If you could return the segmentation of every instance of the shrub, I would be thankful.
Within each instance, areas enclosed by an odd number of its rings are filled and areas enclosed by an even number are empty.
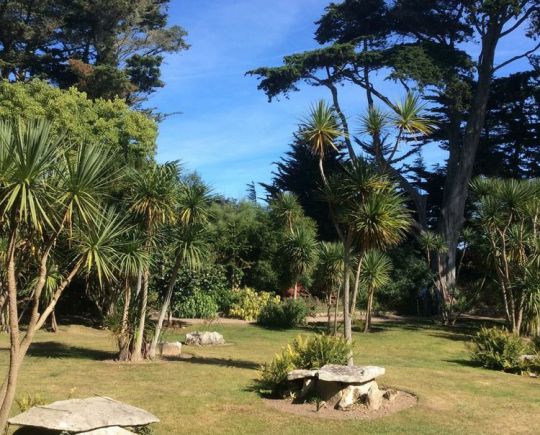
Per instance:
[[[283,395],[287,389],[287,373],[295,369],[316,369],[328,364],[338,364],[343,365],[347,363],[348,357],[351,351],[351,347],[344,338],[325,335],[316,335],[305,338],[300,335],[269,363],[263,365],[259,383],[262,391],[269,391],[274,395]]]
[[[275,328],[291,328],[304,323],[308,312],[308,307],[303,299],[289,299],[279,302],[272,301],[262,308],[258,317],[257,321],[262,325]]]
[[[528,369],[528,362],[522,359],[521,356],[528,353],[531,349],[524,339],[511,333],[504,329],[482,327],[477,333],[473,340],[471,352],[471,359],[485,367],[491,369],[520,373]]]
[[[174,304],[173,312],[177,317],[192,318],[213,318],[217,316],[218,310],[218,306],[212,295],[203,292],[196,289],[190,296],[181,300]]]
[[[233,302],[229,311],[229,315],[232,317],[250,321],[257,319],[263,307],[270,303],[279,303],[280,298],[268,292],[257,292],[251,288],[235,289],[233,292],[235,301]]]
[[[37,406],[41,406],[47,404],[47,402],[39,393],[34,395],[28,394],[16,400],[16,402],[19,408],[21,413],[26,411],[33,407]]]

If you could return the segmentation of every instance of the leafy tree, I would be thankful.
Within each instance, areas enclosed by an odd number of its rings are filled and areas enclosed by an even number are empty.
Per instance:
[[[140,224],[144,237],[144,248],[151,260],[157,246],[156,236],[163,225],[176,221],[176,210],[178,187],[178,174],[179,168],[177,162],[170,162],[162,165],[156,164],[150,165],[143,171],[134,171],[131,175],[130,209],[134,215],[140,217]],[[131,357],[135,362],[143,357],[142,350],[146,319],[150,273],[150,267],[148,266],[139,272],[142,277],[142,288],[139,295],[139,305],[138,324],[135,336],[135,344]]]
[[[486,123],[481,136],[478,154],[474,170],[475,174],[491,177],[516,178],[536,178],[540,176],[540,150],[538,146],[540,142],[540,123],[538,119],[538,115],[540,108],[540,69],[513,74],[509,76],[495,79],[490,94],[486,117]]]
[[[3,79],[22,81],[38,76],[64,88],[75,85],[92,98],[102,97],[109,99],[117,97],[124,99],[130,104],[136,104],[164,83],[160,79],[160,69],[164,53],[174,53],[188,48],[185,38],[186,33],[180,26],[169,26],[167,12],[168,0],[98,0],[90,2],[82,0],[69,1],[45,0],[37,2],[25,0],[7,0],[0,9],[0,72]]]
[[[15,117],[30,120],[39,117],[50,121],[52,131],[56,134],[64,134],[76,143],[90,142],[101,144],[115,155],[114,161],[117,165],[117,169],[129,165],[141,167],[146,161],[152,158],[155,152],[155,143],[157,136],[157,124],[143,113],[129,109],[125,102],[117,99],[109,101],[101,99],[90,100],[85,94],[74,89],[62,90],[55,88],[40,80],[33,80],[26,83],[10,83],[0,80],[0,117],[9,119]]]
[[[449,150],[438,228],[448,247],[446,253],[438,256],[437,267],[442,277],[442,300],[448,304],[451,290],[456,284],[456,253],[463,220],[468,188],[480,139],[485,122],[486,110],[493,78],[507,65],[531,55],[540,47],[535,41],[521,53],[495,64],[495,56],[498,44],[506,36],[519,33],[534,39],[540,23],[538,1],[444,0],[402,0],[389,2],[370,0],[347,0],[328,5],[316,32],[317,42],[327,45],[315,50],[286,56],[282,66],[259,68],[248,72],[261,78],[259,86],[270,99],[299,90],[298,83],[305,82],[314,86],[324,86],[330,91],[333,106],[345,134],[349,159],[355,159],[355,153],[346,116],[339,105],[338,88],[341,83],[351,83],[364,90],[368,104],[371,109],[377,100],[393,112],[397,108],[387,96],[383,86],[376,86],[372,79],[375,74],[380,73],[402,85],[406,91],[412,90],[438,96],[440,110],[445,112],[447,121],[438,126],[439,138]],[[416,190],[402,172],[407,166],[395,167],[389,165],[393,177],[407,193],[415,205],[419,225],[425,227],[427,222],[423,214],[426,203],[423,192]],[[380,142],[380,136],[372,135],[372,145]],[[377,155],[377,161],[386,161],[382,152]]]
[[[368,332],[371,327],[371,319],[374,296],[374,292],[389,283],[392,264],[390,258],[380,251],[374,250],[367,250],[362,258],[362,266],[360,278],[362,283],[366,289],[367,293],[367,307],[364,328],[364,332]]]
[[[298,298],[298,284],[301,278],[312,271],[316,264],[316,257],[318,248],[316,238],[312,231],[303,226],[298,226],[285,236],[283,244],[283,251],[286,256],[293,285],[294,285],[294,299]]]
[[[6,282],[9,312],[10,352],[8,372],[0,392],[0,429],[4,430],[14,397],[21,364],[37,330],[44,325],[65,289],[80,272],[94,271],[100,284],[112,277],[115,271],[118,248],[126,227],[124,223],[113,210],[103,210],[102,200],[113,179],[109,166],[110,154],[102,148],[93,144],[75,145],[53,133],[50,122],[39,120],[25,122],[21,120],[14,122],[0,122],[0,165],[2,176],[0,183],[0,232],[8,241],[5,257]],[[29,276],[35,277],[29,304],[29,322],[23,333],[19,324],[20,282]],[[68,259],[65,270],[59,271],[61,277],[51,297],[44,301],[43,296],[53,258],[60,252]],[[16,266],[30,256],[38,266],[28,269]]]
[[[496,275],[496,281],[500,290],[507,323],[512,332],[519,335],[523,332],[524,317],[534,325],[538,325],[538,284],[540,277],[540,247],[538,243],[538,225],[540,213],[540,184],[538,179],[521,181],[517,180],[485,179],[475,179],[473,184],[475,215],[475,223],[482,237],[478,242],[486,245],[492,269]]]
[[[319,160],[311,151],[311,146],[297,133],[295,139],[285,157],[275,164],[276,168],[271,185],[261,184],[267,192],[267,200],[270,204],[281,192],[291,192],[296,196],[305,214],[317,223],[319,237],[325,240],[336,240],[335,229],[329,217],[328,205],[321,198],[321,188]],[[332,148],[325,153],[323,164],[326,172],[331,176],[339,167],[340,154],[336,153]],[[339,149],[342,150],[342,143],[336,143]]]
[[[202,243],[203,239],[201,234],[203,225],[207,222],[211,198],[207,187],[202,184],[186,184],[180,186],[176,211],[176,227],[171,230],[174,235],[172,243],[174,247],[174,265],[171,271],[167,288],[167,292],[163,301],[149,352],[150,358],[154,358],[166,314],[169,309],[178,273],[182,265],[192,268],[200,267],[204,253]]]

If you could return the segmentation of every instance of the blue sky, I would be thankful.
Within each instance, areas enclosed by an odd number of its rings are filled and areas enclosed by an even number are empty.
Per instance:
[[[329,96],[324,90],[305,87],[290,98],[269,103],[263,92],[257,90],[257,79],[244,76],[246,71],[261,66],[280,65],[283,55],[315,48],[317,43],[313,40],[314,24],[330,0],[172,0],[169,11],[171,24],[179,24],[187,30],[191,50],[167,56],[162,71],[162,77],[167,85],[152,96],[148,104],[163,113],[182,112],[182,115],[171,116],[161,123],[158,141],[158,161],[180,160],[188,170],[197,171],[215,191],[229,197],[241,198],[245,195],[247,182],[269,182],[274,164],[287,149],[297,124],[312,102]],[[365,109],[364,97],[359,90],[348,87],[341,90],[341,103],[354,127],[355,118]],[[518,35],[503,41],[498,52],[501,59],[511,56],[527,44],[522,36]],[[424,150],[426,162],[442,161],[445,157],[439,150],[433,148]],[[398,91],[387,82],[390,96],[396,100],[399,96]],[[511,69],[523,67],[522,62]]]

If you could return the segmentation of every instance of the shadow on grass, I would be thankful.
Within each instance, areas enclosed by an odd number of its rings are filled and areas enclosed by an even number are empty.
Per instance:
[[[444,360],[444,362],[446,362],[474,368],[482,368],[482,365],[479,363],[471,360],[461,359],[452,359],[448,360]]]
[[[48,341],[46,342],[37,342],[32,344],[29,349],[28,355],[32,357],[59,358],[68,358],[94,360],[104,360],[113,359],[116,355],[114,352],[82,347],[66,345],[66,344],[54,341]]]
[[[257,370],[260,368],[261,364],[251,361],[247,360],[243,360],[228,358],[204,357],[194,355],[190,357],[183,356],[179,357],[161,357],[167,361],[177,361],[187,363],[197,364],[204,365],[212,365],[226,367],[231,367],[244,369]]]

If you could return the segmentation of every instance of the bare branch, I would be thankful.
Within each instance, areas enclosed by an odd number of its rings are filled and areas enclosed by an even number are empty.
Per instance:
[[[520,55],[515,56],[502,63],[495,67],[494,67],[493,71],[496,71],[520,59],[527,57],[537,51],[540,47],[540,41],[535,47]]]

